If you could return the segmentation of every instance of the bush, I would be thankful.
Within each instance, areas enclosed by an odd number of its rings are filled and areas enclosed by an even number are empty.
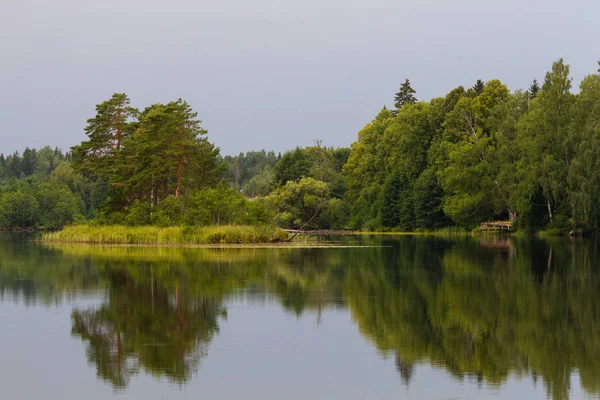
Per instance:
[[[149,203],[136,200],[129,208],[125,219],[125,223],[130,226],[150,225],[151,221],[151,207]]]
[[[214,188],[207,188],[191,193],[187,202],[187,214],[185,217],[185,224],[192,226],[225,225],[233,224],[238,225],[268,223],[270,219],[270,215],[266,203],[262,200],[249,201],[241,194],[237,190],[221,185]]]
[[[162,227],[175,226],[183,224],[184,214],[184,210],[182,198],[180,198],[173,196],[169,196],[158,204],[154,212],[151,213],[151,221],[152,225]]]

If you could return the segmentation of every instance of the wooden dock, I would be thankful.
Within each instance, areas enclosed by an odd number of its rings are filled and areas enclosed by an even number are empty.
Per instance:
[[[512,222],[510,221],[496,221],[494,222],[484,222],[480,224],[480,230],[483,231],[511,231],[512,229]]]

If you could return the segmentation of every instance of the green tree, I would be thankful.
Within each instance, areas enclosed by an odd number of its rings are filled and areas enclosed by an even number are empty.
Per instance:
[[[327,206],[330,199],[330,193],[328,185],[324,182],[309,178],[301,178],[298,182],[293,181],[289,181],[282,187],[273,192],[267,199],[275,210],[279,223],[286,227],[303,228],[301,227],[315,228],[319,228],[319,216]]]
[[[485,82],[480,79],[479,78],[475,84],[474,84],[472,88],[476,95],[480,95],[483,93],[485,86]]]
[[[399,91],[395,95],[394,101],[395,106],[398,110],[402,108],[405,104],[413,104],[417,102],[415,95],[416,91],[412,88],[409,80],[405,78],[405,82],[401,84]]]
[[[46,146],[37,152],[37,157],[36,174],[41,177],[45,177],[49,176],[54,169],[65,159],[64,155],[59,151],[58,153],[49,146]]]
[[[574,97],[571,93],[571,79],[569,75],[569,66],[561,59],[553,64],[552,70],[546,74],[545,81],[541,91],[529,107],[528,111],[519,122],[517,139],[520,152],[516,167],[519,178],[520,208],[523,210],[538,188],[541,188],[546,201],[548,216],[551,222],[555,222],[559,225],[564,225],[571,214],[568,202],[566,183],[570,164],[574,155],[574,142],[569,135]],[[565,205],[567,211],[559,214],[559,221],[554,221],[557,209],[564,209]]]
[[[368,227],[373,228],[380,225],[381,193],[381,188],[385,179],[385,166],[382,161],[384,157],[383,150],[380,145],[383,139],[386,130],[394,120],[394,116],[392,112],[384,107],[373,121],[365,126],[358,134],[357,142],[352,143],[348,160],[343,169],[343,174],[349,187],[346,193],[346,199],[349,203],[351,208],[351,216],[350,225],[354,228]]]
[[[275,166],[274,173],[275,186],[280,187],[284,185],[289,181],[296,181],[304,177],[309,175],[311,164],[304,150],[298,147],[292,151],[286,152],[280,159]]]
[[[278,160],[274,152],[262,150],[260,151],[251,151],[234,156],[226,156],[222,158],[227,167],[225,171],[224,178],[230,181],[234,187],[241,188],[247,196],[255,196],[251,193],[246,193],[245,190],[250,180],[257,176],[261,175],[265,176],[270,174]]]
[[[437,172],[445,193],[444,202],[444,210],[456,223],[466,226],[472,226],[493,217],[504,210],[508,205],[508,199],[498,181],[498,165],[495,161],[497,146],[498,121],[503,121],[506,102],[511,101],[507,87],[497,80],[492,80],[487,83],[482,94],[474,98],[466,96],[460,99],[444,123],[445,130],[444,139],[441,145],[445,160],[442,168]]]
[[[450,225],[451,221],[446,215],[443,210],[443,201],[444,193],[439,183],[434,168],[428,168],[421,174],[415,182],[412,192],[415,222],[415,226],[427,229],[435,229]]]
[[[215,187],[206,187],[200,190],[192,192],[187,200],[187,207],[186,224],[194,226],[199,226],[229,224],[246,224],[248,201],[235,189],[227,187],[222,184]]]
[[[74,222],[80,214],[80,207],[78,197],[73,194],[67,185],[49,183],[45,183],[40,185],[36,195],[37,200],[39,204],[39,221],[41,225],[48,229],[60,229],[69,224]]]
[[[34,228],[38,226],[39,222],[39,205],[36,199],[33,195],[22,190],[18,190],[4,193],[0,197],[0,226],[7,228]]]
[[[587,227],[600,227],[600,213],[597,206],[600,201],[600,158],[597,150],[600,145],[599,129],[600,125],[600,74],[594,74],[585,77],[580,86],[580,93],[574,106],[572,123],[570,127],[570,134],[574,142],[574,156],[568,171],[568,181],[570,190],[569,197],[574,207],[576,221],[583,221]]]
[[[200,125],[201,121],[197,119],[197,115],[186,102],[181,99],[166,105],[157,104],[147,108],[141,115],[137,131],[124,142],[124,153],[127,173],[124,178],[125,193],[131,198],[150,200],[154,205],[170,195],[178,197],[190,190],[215,183],[221,173],[217,159],[219,151],[203,136],[207,133]]]
[[[110,99],[96,106],[96,116],[88,120],[85,130],[88,140],[72,148],[75,169],[82,172],[100,175],[105,174],[110,175],[118,172],[119,165],[118,158],[123,143],[132,132],[132,122],[138,114],[137,110],[131,107],[129,98],[123,93],[115,93]]]
[[[31,149],[27,147],[23,152],[21,169],[22,167],[22,172],[25,177],[33,175],[36,170],[37,166],[37,152],[35,149]]]
[[[541,90],[541,88],[538,83],[536,79],[534,79],[533,82],[529,88],[528,92],[530,100],[535,98]]]
[[[242,189],[244,194],[250,197],[262,197],[267,195],[270,191],[273,184],[274,177],[274,173],[271,168],[267,167],[260,173],[254,176],[244,185]]]
[[[6,171],[8,178],[20,179],[23,173],[22,168],[22,162],[21,157],[17,151],[11,155],[7,157],[6,164],[7,164]]]

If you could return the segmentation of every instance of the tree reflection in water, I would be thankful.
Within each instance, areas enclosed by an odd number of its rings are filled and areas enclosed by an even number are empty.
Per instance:
[[[156,377],[166,376],[172,382],[183,384],[189,380],[197,370],[201,359],[207,356],[208,345],[218,330],[218,317],[225,317],[225,310],[218,300],[190,296],[183,288],[176,286],[174,290],[168,290],[163,286],[164,282],[136,280],[125,271],[114,267],[109,272],[110,287],[107,300],[101,307],[83,310],[75,309],[72,314],[72,334],[87,343],[87,357],[89,362],[96,365],[98,376],[102,379],[110,382],[116,388],[124,388],[128,385],[130,378],[142,368]]]
[[[26,253],[0,242],[0,297],[12,293],[26,293],[28,303],[35,304],[37,298],[46,303],[58,302],[62,293],[93,291],[106,293],[105,301],[97,308],[75,309],[72,315],[72,334],[86,343],[88,361],[96,366],[98,375],[119,389],[128,385],[131,376],[143,370],[183,385],[193,376],[219,329],[219,319],[226,316],[226,303],[236,296],[272,297],[293,316],[314,311],[316,320],[327,317],[322,310],[348,308],[361,334],[385,354],[393,357],[401,380],[407,387],[418,372],[418,364],[428,364],[449,371],[457,380],[472,379],[489,386],[499,386],[513,376],[530,376],[534,382],[543,382],[550,399],[567,399],[571,390],[571,376],[577,372],[582,389],[592,395],[600,395],[600,264],[600,248],[597,241],[494,239],[416,237],[384,238],[366,237],[363,242],[387,247],[336,249],[232,249],[226,250],[111,248],[64,246],[54,249],[31,244]]]

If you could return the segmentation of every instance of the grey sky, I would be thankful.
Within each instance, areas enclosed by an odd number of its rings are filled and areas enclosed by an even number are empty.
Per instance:
[[[94,115],[94,106],[117,92],[126,92],[136,107],[183,98],[197,110],[210,139],[226,154],[264,148],[281,151],[321,139],[326,146],[348,146],[384,104],[392,105],[394,93],[405,78],[410,78],[420,100],[445,94],[458,85],[470,86],[478,79],[499,78],[513,89],[528,87],[533,77],[541,80],[553,61],[561,56],[571,65],[576,87],[583,76],[597,70],[600,4],[597,0],[410,0],[216,0],[0,0],[0,151],[5,153],[48,144],[66,149],[84,139],[83,129],[86,119]]]

